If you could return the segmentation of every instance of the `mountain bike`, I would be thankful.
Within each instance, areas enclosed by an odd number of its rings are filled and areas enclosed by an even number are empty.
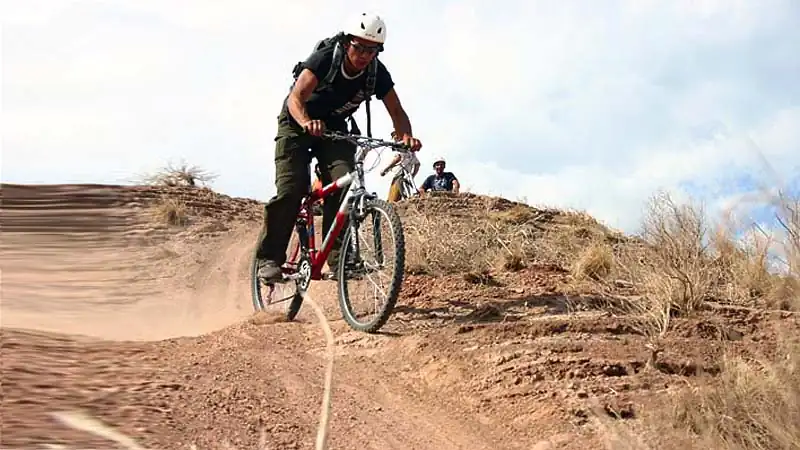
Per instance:
[[[295,222],[295,227],[288,248],[287,260],[282,266],[282,281],[265,283],[257,275],[258,267],[255,250],[251,266],[251,286],[254,308],[258,311],[288,301],[283,313],[288,321],[293,321],[299,311],[311,281],[324,279],[322,269],[336,239],[343,230],[339,260],[336,272],[329,275],[337,281],[338,302],[343,318],[353,330],[374,333],[384,325],[393,311],[403,279],[405,258],[404,235],[400,218],[392,205],[366,190],[364,179],[364,159],[371,150],[383,147],[389,147],[402,152],[411,151],[402,144],[364,136],[337,132],[324,132],[322,138],[347,140],[357,146],[354,170],[320,188],[313,190],[309,184],[309,194],[303,197]],[[361,321],[354,310],[350,281],[360,281],[366,278],[377,287],[370,275],[385,267],[387,260],[395,266],[388,279],[389,289],[374,319]],[[319,249],[317,249],[313,208],[319,201],[345,188],[346,192],[333,222]],[[367,261],[362,254],[371,244],[375,249],[375,261]],[[365,242],[359,242],[359,232],[370,227],[374,228]],[[276,291],[286,287],[289,293],[279,296]],[[390,230],[386,234],[379,228],[383,224],[387,224]],[[384,253],[386,249],[395,251],[393,257],[387,257]],[[384,237],[392,239],[393,243],[389,245],[384,244]],[[267,288],[266,294],[261,291],[262,284]],[[263,227],[258,243],[266,231]]]
[[[413,179],[413,175],[401,166],[400,168],[401,172],[400,189],[400,199],[403,200],[418,196],[420,195]]]

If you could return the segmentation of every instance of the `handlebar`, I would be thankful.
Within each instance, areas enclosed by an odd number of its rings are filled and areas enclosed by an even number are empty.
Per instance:
[[[403,143],[384,140],[355,134],[351,134],[334,131],[324,131],[321,137],[336,140],[346,140],[354,144],[359,147],[364,148],[369,150],[381,147],[389,147],[401,152],[411,152],[410,148]]]

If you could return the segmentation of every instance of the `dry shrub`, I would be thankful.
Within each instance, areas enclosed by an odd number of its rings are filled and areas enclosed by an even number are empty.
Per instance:
[[[199,166],[190,165],[182,160],[177,166],[169,163],[154,174],[143,176],[141,180],[143,184],[157,186],[168,186],[173,187],[177,186],[194,187],[200,185],[207,185],[218,176],[198,167]]]
[[[757,298],[764,296],[769,291],[772,278],[767,266],[770,247],[769,238],[753,231],[748,232],[744,238],[738,242],[731,236],[731,231],[721,230],[715,235],[714,244],[717,254],[717,262],[720,273],[720,298],[739,304],[746,304]]]
[[[621,259],[620,270],[621,276],[634,284],[639,292],[660,311],[665,309],[667,304],[677,312],[687,313],[697,309],[710,295],[718,280],[717,269],[712,258],[710,258],[706,221],[702,208],[691,205],[677,205],[667,193],[660,193],[652,197],[644,216],[641,233],[642,246],[625,252]]]
[[[702,387],[695,387],[674,397],[671,410],[654,411],[642,430],[634,435],[628,426],[606,422],[608,432],[614,436],[607,448],[658,448],[645,445],[641,438],[646,434],[661,442],[670,442],[677,448],[718,449],[723,450],[800,449],[800,343],[795,335],[786,335],[776,338],[777,350],[771,358],[746,358],[729,353],[722,358],[720,375]],[[737,240],[724,233],[715,237],[713,253],[703,246],[695,244],[686,245],[685,251],[668,253],[696,256],[703,249],[711,255],[707,258],[694,257],[695,264],[672,264],[683,267],[703,267],[710,261],[717,267],[717,289],[726,290],[735,299],[740,300],[758,295],[797,307],[800,259],[800,219],[798,199],[781,195],[774,201],[780,230],[774,235],[746,233],[744,238]],[[629,310],[640,314],[639,325],[650,326],[642,329],[650,338],[651,349],[657,356],[659,339],[669,327],[670,307],[674,301],[652,289],[647,296],[628,302]],[[640,275],[646,274],[643,267],[652,267],[651,263],[634,264],[652,258],[660,249],[645,245],[638,253],[634,247],[628,247],[623,258]],[[775,273],[769,261],[769,248],[782,247],[782,273]],[[666,273],[651,272],[650,276],[661,278],[672,273],[674,267]],[[660,239],[669,244],[683,241],[676,239]],[[701,230],[694,221],[690,230]],[[681,209],[670,208],[674,216]],[[672,226],[672,231],[686,228]],[[688,233],[698,238],[702,233]],[[659,284],[643,282],[648,287]],[[652,227],[661,231],[668,227]],[[659,260],[668,261],[662,254]]]
[[[766,306],[771,309],[776,309],[788,311],[800,311],[800,278],[796,275],[775,275],[766,296],[767,301]]]
[[[661,339],[669,329],[672,317],[681,313],[687,314],[699,308],[711,294],[719,279],[707,240],[706,220],[702,208],[690,204],[678,206],[667,193],[659,193],[652,197],[643,218],[640,236],[616,247],[612,275],[617,283],[619,278],[631,286],[635,295],[618,298],[607,307],[613,312],[626,315],[635,329],[647,338],[646,346],[649,352],[648,365],[655,368],[658,356],[663,351]]]
[[[606,437],[606,448],[610,450],[672,448],[706,450],[737,450],[800,449],[800,344],[796,338],[789,340],[780,339],[774,357],[753,359],[727,354],[721,358],[721,374],[710,383],[687,388],[666,399],[662,408],[651,411],[635,429],[629,424],[609,420],[602,411],[594,411],[594,415]]]
[[[672,423],[680,429],[688,430],[697,435],[712,448],[731,450],[768,449],[800,449],[800,345],[796,342],[780,344],[781,349],[774,358],[751,361],[738,357],[724,357],[723,370],[716,383],[711,387],[694,389],[678,397]]]
[[[436,275],[460,273],[485,273],[489,271],[518,271],[532,264],[552,264],[569,269],[580,251],[605,235],[603,230],[585,227],[577,229],[571,225],[553,223],[562,213],[552,210],[543,210],[501,199],[465,194],[455,196],[433,196],[420,199],[413,199],[397,204],[398,210],[402,214],[407,245],[406,250],[408,271],[412,273],[424,273]]]
[[[160,223],[175,226],[182,226],[187,224],[189,218],[188,209],[184,202],[177,199],[164,197],[161,201],[155,205],[154,213],[156,220]]]
[[[779,192],[774,200],[777,210],[776,218],[780,226],[780,234],[781,250],[784,256],[782,262],[784,273],[778,277],[777,283],[773,288],[773,294],[778,293],[784,297],[773,297],[786,304],[786,309],[800,310],[800,193],[790,196],[783,192]]]
[[[717,253],[717,264],[720,271],[720,277],[717,297],[728,302],[742,305],[784,309],[798,309],[797,297],[800,293],[800,272],[798,272],[798,230],[800,226],[798,215],[798,200],[779,193],[771,202],[777,211],[776,218],[779,225],[777,230],[767,231],[756,225],[750,225],[746,227],[728,225],[717,233],[714,242]],[[783,254],[776,261],[776,253]],[[742,238],[734,238],[738,233]]]
[[[653,270],[653,263],[649,262],[654,258],[654,250],[645,245],[636,246],[632,245],[624,247],[618,251],[615,271],[633,281],[632,285],[638,295],[617,298],[615,302],[609,304],[608,309],[615,313],[627,316],[632,327],[647,338],[646,347],[649,353],[648,366],[654,367],[657,361],[658,356],[663,350],[661,339],[667,332],[671,324],[671,318],[676,314],[675,301],[675,284],[665,271]]]
[[[671,315],[689,313],[699,308],[708,299],[744,304],[760,299],[772,306],[787,310],[796,304],[799,283],[796,274],[779,275],[771,272],[769,258],[775,240],[762,231],[752,230],[740,239],[734,239],[730,228],[720,228],[713,237],[709,232],[708,221],[701,207],[690,204],[676,204],[667,193],[659,193],[652,198],[643,220],[641,235],[642,245],[638,246],[629,243],[617,249],[614,275],[632,283],[640,296],[623,302],[622,309],[634,319],[642,333],[651,338],[650,345],[658,352],[658,338],[668,330]],[[785,214],[782,223],[790,223],[791,214]],[[792,239],[784,239],[791,247]]]

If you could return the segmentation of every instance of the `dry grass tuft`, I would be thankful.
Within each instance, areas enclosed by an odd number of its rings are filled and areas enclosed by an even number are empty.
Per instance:
[[[156,220],[161,223],[173,226],[183,226],[189,223],[189,218],[188,209],[185,203],[177,199],[165,197],[158,203],[154,206],[154,215]]]
[[[711,387],[691,389],[677,398],[672,422],[675,427],[691,432],[713,448],[730,450],[763,449],[790,449],[800,447],[800,363],[800,345],[796,342],[783,345],[775,358],[749,361],[739,357],[724,357],[723,362],[723,371],[716,383]]]
[[[773,275],[769,273],[768,260],[771,243],[769,237],[753,231],[746,232],[745,237],[738,242],[731,236],[732,232],[727,230],[719,230],[713,239],[717,252],[717,260],[720,276],[721,297],[735,304],[750,304],[756,299],[766,296],[772,288]]]
[[[611,274],[615,260],[612,248],[608,245],[604,243],[597,243],[585,249],[580,255],[573,265],[572,270],[572,274],[575,279],[582,280],[587,278],[595,280],[602,280],[606,278]]]
[[[495,266],[502,270],[513,272],[519,271],[525,269],[527,266],[522,248],[517,250],[513,250],[508,253],[502,253],[497,257]]]

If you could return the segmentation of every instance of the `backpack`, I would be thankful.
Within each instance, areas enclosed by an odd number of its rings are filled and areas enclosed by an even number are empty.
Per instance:
[[[333,36],[319,40],[315,45],[310,55],[333,47],[333,57],[331,66],[326,76],[319,80],[314,92],[322,92],[331,89],[332,82],[344,59],[345,54],[343,44],[346,33],[340,32]],[[378,61],[376,56],[369,65],[366,70],[365,85],[365,104],[367,119],[367,135],[371,138],[371,124],[370,101],[375,89]],[[302,60],[294,66],[292,72],[294,81],[292,87],[302,71]],[[352,115],[347,116],[351,123],[351,132],[359,133],[357,125]]]

